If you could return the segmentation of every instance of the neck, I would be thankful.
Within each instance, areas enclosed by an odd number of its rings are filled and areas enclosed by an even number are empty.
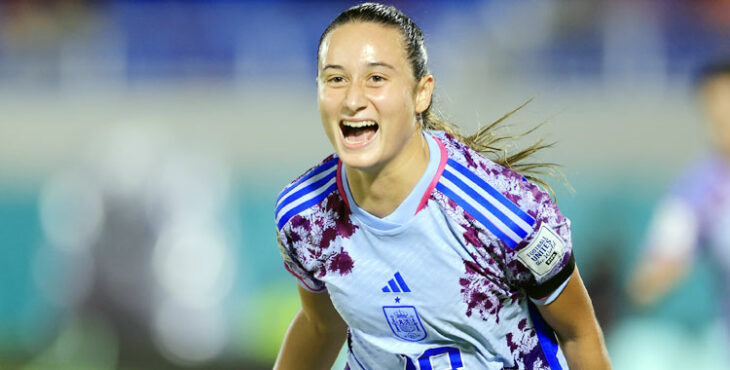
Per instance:
[[[371,214],[382,218],[392,213],[405,199],[419,181],[428,166],[429,158],[429,149],[427,141],[419,130],[395,157],[377,171],[365,171],[345,166],[350,191],[357,205]]]

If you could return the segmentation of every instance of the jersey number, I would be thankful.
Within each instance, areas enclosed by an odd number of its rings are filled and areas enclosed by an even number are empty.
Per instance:
[[[445,346],[443,347],[437,347],[426,350],[418,359],[418,369],[410,359],[411,358],[406,357],[406,370],[432,370],[431,361],[431,357],[447,354],[450,364],[452,370],[459,369],[463,367],[460,351],[458,348]]]

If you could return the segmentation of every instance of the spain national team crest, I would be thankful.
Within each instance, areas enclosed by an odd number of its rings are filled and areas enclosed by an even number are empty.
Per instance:
[[[424,339],[427,335],[415,307],[411,306],[383,306],[383,311],[387,321],[393,333],[398,337],[404,340],[416,342]]]

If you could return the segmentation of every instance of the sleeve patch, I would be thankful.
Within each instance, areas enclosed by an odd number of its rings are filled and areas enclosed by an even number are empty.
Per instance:
[[[517,257],[521,263],[527,267],[533,274],[536,278],[541,279],[550,273],[556,265],[560,263],[564,254],[566,246],[561,237],[546,224],[543,222],[531,243],[517,253]]]

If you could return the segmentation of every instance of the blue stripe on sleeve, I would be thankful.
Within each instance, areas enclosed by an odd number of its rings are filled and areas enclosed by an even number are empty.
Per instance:
[[[336,171],[334,171],[329,175],[325,176],[313,183],[308,185],[293,193],[287,197],[277,206],[275,210],[275,214],[278,214],[281,209],[305,195],[317,189],[332,179],[336,175]]]
[[[287,194],[299,185],[310,178],[333,167],[333,166],[337,164],[338,158],[336,157],[322,164],[306,175],[300,179],[294,184],[286,188],[283,192],[279,194],[275,203],[278,204],[281,199]]]
[[[277,226],[279,230],[284,226],[289,219],[295,215],[303,210],[308,208],[318,203],[326,197],[332,192],[337,189],[337,184],[333,183],[332,185],[319,195],[293,208],[286,213],[281,217],[277,223]]]
[[[484,225],[485,227],[511,248],[515,248],[518,244],[500,230],[480,213],[465,201],[462,199],[451,190],[441,183],[438,183],[435,188],[454,201],[471,215]]]
[[[452,182],[463,191],[474,199],[478,203],[486,208],[491,213],[495,216],[519,236],[523,238],[527,236],[527,231],[512,221],[508,216],[503,213],[492,204],[480,195],[473,189],[463,182],[456,176],[447,170],[443,172],[443,176]]]
[[[453,159],[449,159],[447,163],[462,174],[486,191],[506,207],[516,214],[519,217],[530,225],[534,225],[535,221],[534,218],[522,210],[516,205],[502,194],[495,189],[485,181],[480,178],[467,168]]]

